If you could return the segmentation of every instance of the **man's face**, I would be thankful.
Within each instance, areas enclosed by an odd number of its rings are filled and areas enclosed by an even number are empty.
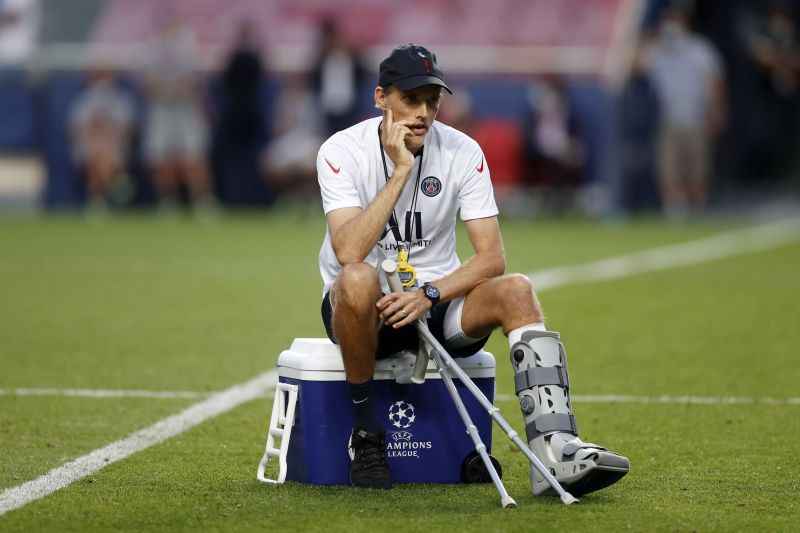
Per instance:
[[[424,139],[432,124],[438,112],[442,97],[442,88],[437,85],[428,85],[406,91],[394,88],[386,93],[386,99],[387,107],[392,110],[394,122],[405,120],[410,122],[409,127],[413,133],[405,139],[407,149],[414,151],[423,145]]]

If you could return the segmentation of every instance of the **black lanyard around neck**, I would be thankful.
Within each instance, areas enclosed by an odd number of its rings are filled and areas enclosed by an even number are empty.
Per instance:
[[[419,152],[420,161],[416,178],[415,183],[411,206],[410,226],[408,234],[409,240],[403,239],[403,242],[407,247],[409,259],[411,255],[411,244],[413,241],[414,224],[416,219],[415,212],[420,183],[421,173],[423,165],[423,161],[424,145]],[[381,138],[381,123],[378,128],[378,136],[381,156],[383,164],[385,179],[388,184],[390,178]],[[393,206],[390,218],[390,224],[401,234],[395,211]]]

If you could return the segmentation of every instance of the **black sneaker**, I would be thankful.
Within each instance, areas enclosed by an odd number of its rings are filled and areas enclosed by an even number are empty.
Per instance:
[[[388,489],[392,487],[391,476],[388,468],[385,441],[385,432],[382,430],[371,433],[357,426],[353,428],[348,446],[351,460],[350,480],[353,486],[378,489]]]

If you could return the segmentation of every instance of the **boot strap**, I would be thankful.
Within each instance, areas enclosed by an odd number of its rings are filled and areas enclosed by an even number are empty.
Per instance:
[[[529,442],[545,433],[556,431],[561,431],[570,433],[577,436],[578,432],[577,426],[575,418],[572,414],[554,413],[540,414],[535,420],[526,425],[526,435]]]
[[[563,387],[565,390],[569,390],[569,380],[566,368],[561,366],[554,367],[530,367],[515,374],[515,386],[517,395],[524,390],[530,389],[535,386],[556,385]]]

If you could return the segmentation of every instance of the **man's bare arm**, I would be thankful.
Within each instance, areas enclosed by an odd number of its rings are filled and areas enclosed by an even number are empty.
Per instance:
[[[355,207],[337,209],[328,213],[327,222],[333,248],[339,262],[345,264],[362,262],[380,239],[393,208],[397,202],[407,181],[407,177],[411,172],[411,168],[397,167],[391,178],[365,210]]]
[[[359,208],[344,208],[332,211],[327,215],[327,222],[333,248],[339,262],[345,264],[362,262],[379,240],[394,207],[399,199],[411,173],[415,158],[405,146],[405,137],[411,133],[408,120],[393,121],[392,111],[388,110],[383,128],[385,127],[384,140],[386,152],[396,166],[391,177],[372,202],[363,210]]]
[[[716,74],[710,82],[710,87],[709,92],[711,96],[710,106],[707,121],[708,130],[713,137],[716,137],[724,131],[727,123],[727,93],[724,78],[720,74]]]
[[[434,282],[441,294],[441,301],[448,301],[467,294],[475,287],[488,279],[502,275],[506,271],[505,255],[497,217],[490,217],[470,220],[465,223],[468,235],[476,254],[467,260],[456,270],[450,274]]]

